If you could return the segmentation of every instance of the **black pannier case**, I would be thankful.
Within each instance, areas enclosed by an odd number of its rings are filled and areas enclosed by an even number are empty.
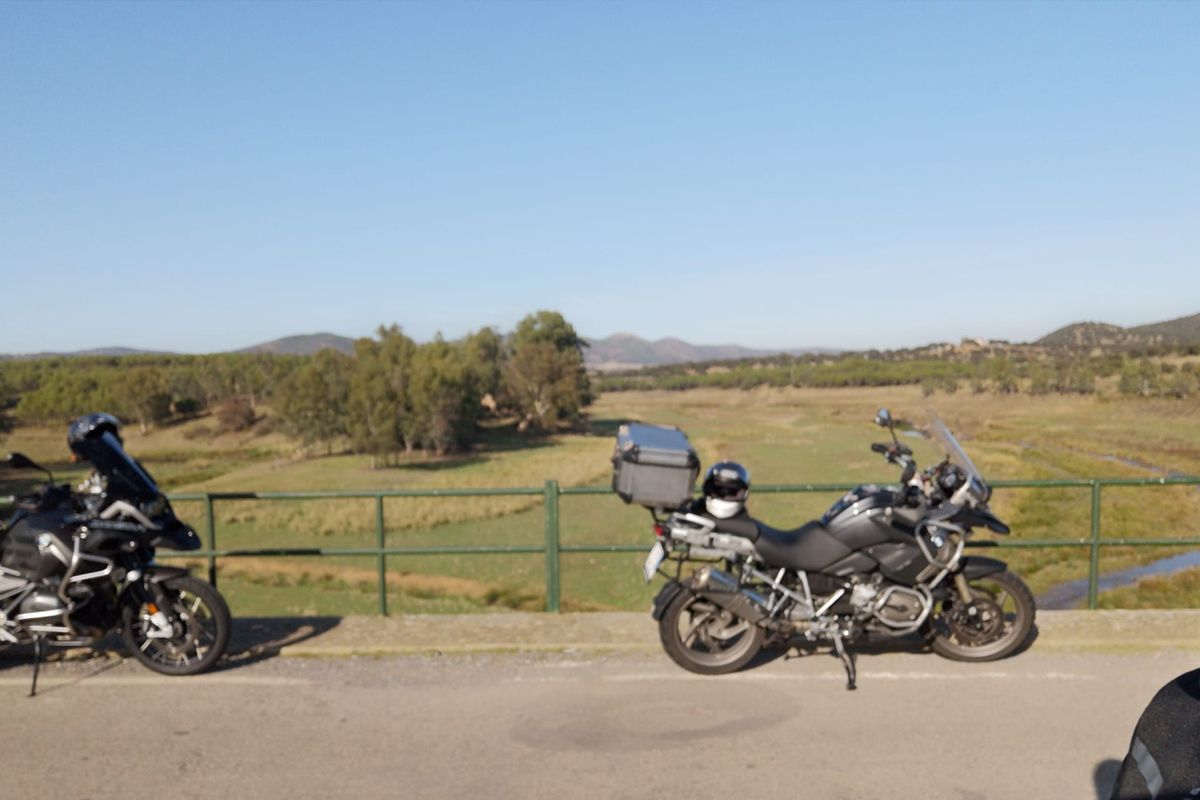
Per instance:
[[[627,503],[639,504],[651,508],[676,509],[691,499],[699,472],[700,462],[686,435],[677,428],[656,426],[637,423],[626,423],[619,428],[613,459],[613,490]]]

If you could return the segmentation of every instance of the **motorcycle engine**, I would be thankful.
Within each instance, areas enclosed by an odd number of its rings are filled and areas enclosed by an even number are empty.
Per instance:
[[[851,593],[851,605],[863,616],[870,616],[873,612],[871,608],[872,603],[878,595],[879,591],[879,586],[874,583],[856,583],[853,587]]]
[[[42,613],[56,611],[61,613],[67,609],[57,595],[50,589],[39,589],[30,595],[21,602],[19,614]],[[48,613],[45,621],[50,622],[50,617]],[[39,616],[39,622],[43,620]]]
[[[930,606],[930,602],[922,593],[910,588],[894,584],[883,585],[877,582],[856,584],[851,591],[851,602],[862,617],[875,619],[891,630],[909,628],[918,624],[922,621]]]
[[[877,617],[886,624],[898,627],[912,625],[918,621],[926,607],[926,601],[919,593],[905,587],[894,587],[893,591],[888,592],[883,602],[878,605],[875,611]]]

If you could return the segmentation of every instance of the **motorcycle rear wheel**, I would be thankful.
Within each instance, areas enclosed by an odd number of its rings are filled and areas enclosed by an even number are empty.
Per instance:
[[[689,591],[681,591],[667,607],[659,623],[660,638],[667,655],[681,667],[694,673],[712,675],[734,672],[745,666],[762,648],[765,633],[763,629],[733,615],[728,611]]]
[[[972,580],[968,583],[975,600],[975,614],[963,607],[959,594],[953,591],[943,603],[940,612],[930,622],[931,648],[940,655],[956,661],[982,662],[1002,659],[1014,653],[1024,645],[1033,627],[1036,609],[1032,593],[1020,578],[1007,570]]]
[[[193,675],[210,669],[223,654],[227,646],[232,624],[230,612],[222,596],[209,584],[191,575],[167,579],[159,586],[163,591],[162,601],[169,604],[169,608],[160,608],[170,620],[173,633],[170,637],[156,637],[148,635],[156,629],[148,617],[153,612],[145,603],[138,610],[128,606],[124,611],[122,637],[130,654],[150,670],[169,675]]]

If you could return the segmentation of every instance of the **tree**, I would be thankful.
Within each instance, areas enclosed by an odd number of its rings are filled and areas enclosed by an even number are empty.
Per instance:
[[[989,370],[994,391],[999,394],[1012,394],[1019,391],[1019,384],[1011,363],[1008,358],[1002,356],[993,360],[989,366]]]
[[[1200,380],[1194,372],[1181,369],[1173,375],[1169,382],[1167,389],[1170,395],[1180,398],[1188,397],[1200,390]]]
[[[491,396],[490,408],[494,409],[502,388],[502,364],[504,356],[504,339],[494,328],[486,327],[466,337],[464,345],[468,362],[480,398]]]
[[[0,375],[0,441],[3,441],[4,436],[13,429],[13,421],[9,414],[9,409],[16,404],[15,393],[10,384],[5,380],[4,376]]]
[[[347,433],[347,412],[351,363],[349,358],[332,350],[318,351],[305,365],[294,372],[277,390],[276,405],[283,430],[308,445],[324,442],[328,452],[332,452],[332,444],[335,439]]]
[[[1160,373],[1148,359],[1143,358],[1136,361],[1128,360],[1123,363],[1120,373],[1119,390],[1122,394],[1148,397],[1157,394],[1160,388]]]
[[[1060,391],[1072,393],[1087,394],[1094,394],[1096,390],[1095,377],[1094,372],[1088,364],[1084,362],[1065,366],[1060,383]]]
[[[481,408],[477,385],[464,346],[446,343],[439,335],[434,341],[418,348],[414,354],[410,390],[412,414],[416,423],[415,438],[420,445],[441,453],[459,449],[471,440]]]
[[[141,366],[109,376],[112,381],[111,394],[117,406],[118,413],[137,421],[139,425],[141,433],[145,434],[149,423],[157,423],[167,418],[171,412],[171,395],[167,389],[167,383],[160,369],[150,366]]]
[[[204,406],[205,393],[197,374],[197,370],[193,363],[179,366],[168,371],[167,380],[168,390],[172,397],[172,409],[174,413],[186,416],[196,415]]]
[[[409,389],[415,343],[401,332],[397,325],[378,329],[378,341],[363,338],[356,342],[356,359],[350,379],[348,402],[348,431],[355,451],[372,453],[372,467],[381,458],[415,446],[415,442],[405,434],[412,429]]]
[[[81,368],[59,368],[51,370],[35,389],[23,394],[17,408],[18,414],[22,419],[43,422],[63,422],[88,412],[112,408],[113,401],[107,390],[97,378],[102,372]]]
[[[591,401],[590,385],[584,368],[582,350],[586,345],[573,328],[558,312],[540,311],[524,318],[518,325],[510,340],[511,353],[502,370],[506,401],[521,415],[520,430],[532,428],[550,430],[561,422],[577,420],[583,406]]]

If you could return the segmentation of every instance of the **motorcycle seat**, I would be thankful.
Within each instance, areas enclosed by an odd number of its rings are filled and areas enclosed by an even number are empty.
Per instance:
[[[787,568],[799,571],[820,571],[850,554],[852,550],[836,538],[818,521],[811,521],[795,529],[788,531],[773,528],[761,522],[755,521],[758,528],[758,536],[755,542],[755,548],[768,567]]]
[[[714,516],[704,508],[703,500],[693,504],[687,509],[690,513],[710,520],[714,525],[714,530],[719,533],[729,534],[755,541],[759,535],[758,523],[744,509],[734,516],[724,518]]]
[[[759,526],[757,522],[746,514],[742,513],[733,517],[727,518],[712,518],[716,524],[714,529],[718,532],[729,534],[748,539],[753,542],[757,540],[760,534]]]

